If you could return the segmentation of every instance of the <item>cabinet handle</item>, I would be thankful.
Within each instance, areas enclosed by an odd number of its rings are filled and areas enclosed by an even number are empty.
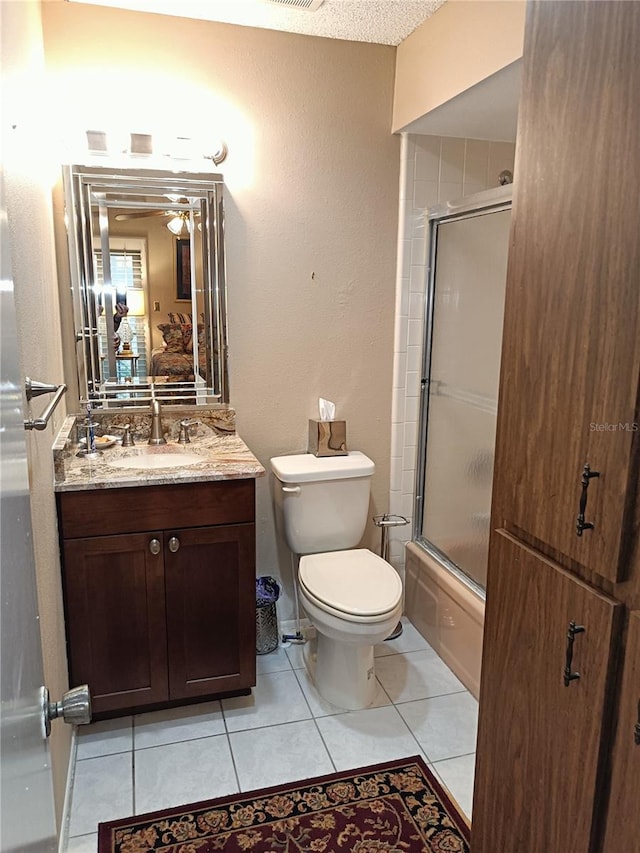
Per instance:
[[[591,478],[600,476],[599,472],[591,470],[589,464],[584,465],[581,481],[582,490],[579,507],[579,513],[576,522],[576,535],[580,538],[585,530],[594,528],[594,524],[585,521],[585,514],[587,503],[589,482]]]
[[[150,540],[149,545],[149,549],[152,555],[157,555],[160,553],[161,548],[159,540],[154,538],[154,539]]]
[[[634,737],[635,745],[640,746],[640,700],[638,700],[638,716],[637,721],[634,728]]]
[[[571,682],[580,678],[580,673],[572,671],[573,647],[576,634],[585,632],[585,627],[578,625],[573,621],[570,621],[567,636],[567,644],[565,665],[564,672],[564,686],[568,687]]]
[[[169,545],[169,549],[171,553],[175,553],[179,550],[180,544],[179,538],[174,537],[170,537],[168,545]]]

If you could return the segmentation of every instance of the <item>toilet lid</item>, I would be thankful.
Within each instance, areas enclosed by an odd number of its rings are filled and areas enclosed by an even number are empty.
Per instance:
[[[357,549],[302,556],[299,566],[299,581],[315,599],[337,610],[359,616],[373,616],[385,613],[396,607],[402,595],[402,584],[398,574],[388,562],[366,549]]]

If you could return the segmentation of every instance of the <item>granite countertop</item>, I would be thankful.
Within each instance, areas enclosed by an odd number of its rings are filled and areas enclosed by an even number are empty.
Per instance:
[[[167,415],[164,411],[161,422],[168,444],[157,446],[147,445],[151,416],[137,414],[134,418],[121,415],[93,414],[97,424],[96,435],[122,436],[118,426],[130,422],[137,445],[124,448],[118,443],[99,451],[97,460],[77,455],[81,447],[77,442],[76,429],[76,416],[70,416],[66,419],[54,445],[55,491],[72,491],[253,478],[261,477],[266,473],[264,468],[235,431],[235,419],[228,416],[228,411],[222,418],[215,413],[173,412]],[[135,467],[123,468],[113,464],[119,460],[154,457],[154,461],[165,454],[172,454],[172,464],[176,454],[185,456],[185,462],[193,463],[161,468]],[[197,415],[200,422],[190,428],[191,442],[185,445],[177,443],[180,417]],[[193,456],[201,457],[201,461],[193,462]]]

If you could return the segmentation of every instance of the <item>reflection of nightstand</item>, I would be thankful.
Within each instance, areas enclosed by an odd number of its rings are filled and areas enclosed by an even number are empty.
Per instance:
[[[132,353],[120,353],[116,354],[116,377],[117,381],[126,381],[137,377],[137,363],[140,355]],[[104,373],[104,367],[107,360],[107,356],[101,356],[103,364],[103,375]],[[128,369],[124,366],[128,363]]]

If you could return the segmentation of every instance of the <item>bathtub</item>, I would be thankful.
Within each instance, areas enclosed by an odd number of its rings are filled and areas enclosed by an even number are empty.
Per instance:
[[[405,612],[408,618],[472,694],[478,699],[480,679],[485,605],[483,599],[454,574],[446,569],[422,548],[411,541],[406,547],[405,580]]]

